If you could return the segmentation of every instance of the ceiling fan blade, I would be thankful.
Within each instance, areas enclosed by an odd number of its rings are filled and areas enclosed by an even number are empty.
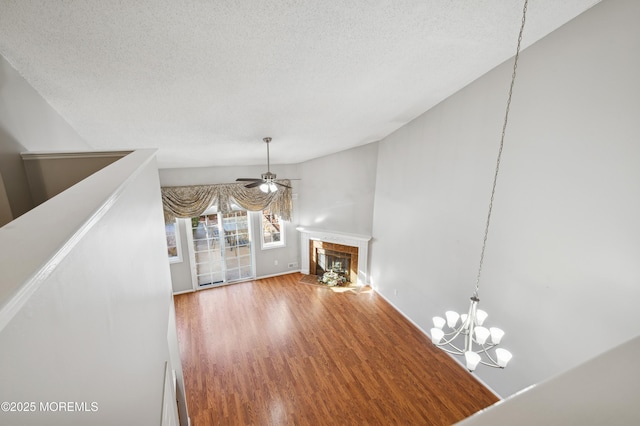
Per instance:
[[[246,185],[245,184],[245,188],[254,188],[259,186],[263,183],[262,180],[258,180],[258,181],[253,182]]]
[[[291,189],[292,187],[288,185],[275,181],[274,182],[274,183],[283,187]]]
[[[248,181],[252,182],[257,181],[262,181],[262,179],[260,178],[237,178],[236,181]]]

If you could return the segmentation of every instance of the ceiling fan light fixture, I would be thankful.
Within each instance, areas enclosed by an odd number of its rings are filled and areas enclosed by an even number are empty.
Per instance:
[[[287,183],[280,182],[276,180],[277,176],[270,171],[270,165],[269,144],[271,141],[271,137],[266,137],[262,140],[266,143],[267,149],[267,173],[262,173],[260,178],[237,178],[235,182],[250,182],[244,185],[245,187],[250,189],[258,187],[263,193],[274,193],[278,191],[278,186],[289,189],[292,187]]]

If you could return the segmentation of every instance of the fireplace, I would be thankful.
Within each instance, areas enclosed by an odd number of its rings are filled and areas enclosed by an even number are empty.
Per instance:
[[[328,271],[333,270],[346,277],[349,282],[356,283],[358,275],[357,271],[358,259],[358,247],[349,246],[345,245],[316,240],[309,240],[309,273],[313,275],[321,275]]]
[[[367,274],[368,270],[368,247],[371,236],[352,234],[336,231],[330,231],[316,228],[298,227],[297,229],[301,234],[300,254],[301,262],[301,273],[316,275],[324,273],[317,270],[325,271],[329,268],[339,268],[343,270],[346,277],[353,284],[364,285],[368,284]],[[320,266],[318,269],[318,260],[320,256]],[[320,255],[317,254],[320,248]]]

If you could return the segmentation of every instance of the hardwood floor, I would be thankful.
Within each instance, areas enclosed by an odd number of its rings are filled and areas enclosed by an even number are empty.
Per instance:
[[[193,426],[232,425],[450,425],[497,401],[496,397],[443,352],[433,346],[423,334],[373,291],[338,293],[329,288],[300,283],[301,274],[291,274],[175,296],[178,331],[188,405]]]

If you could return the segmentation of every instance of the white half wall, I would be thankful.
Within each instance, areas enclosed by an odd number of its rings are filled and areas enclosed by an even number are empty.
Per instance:
[[[173,302],[166,252],[158,174],[153,151],[141,149],[104,168],[1,228],[0,233],[0,349],[0,401],[35,402],[36,412],[0,412],[0,424],[23,425],[105,425],[124,424],[159,425],[162,413],[164,369],[167,361],[179,364],[176,333],[168,328],[174,325],[170,307]],[[40,403],[72,402],[80,404],[78,411],[42,411]]]
[[[504,397],[571,368],[639,334],[640,322],[635,321],[640,290],[640,142],[640,26],[640,2],[629,0],[605,0],[524,51],[519,66],[480,288],[480,306],[489,313],[488,324],[506,330],[503,345],[515,355],[505,371],[478,367],[477,376]],[[373,286],[424,330],[431,329],[431,318],[448,310],[466,310],[475,283],[512,64],[509,60],[379,143],[371,267]],[[513,22],[514,35],[520,22]]]
[[[640,337],[636,337],[574,368],[512,396],[458,423],[457,426],[484,426],[507,425],[529,426],[550,425],[576,425],[587,426],[616,425],[623,426],[640,424],[640,411],[637,406],[640,389],[640,379],[637,361],[640,357]]]

